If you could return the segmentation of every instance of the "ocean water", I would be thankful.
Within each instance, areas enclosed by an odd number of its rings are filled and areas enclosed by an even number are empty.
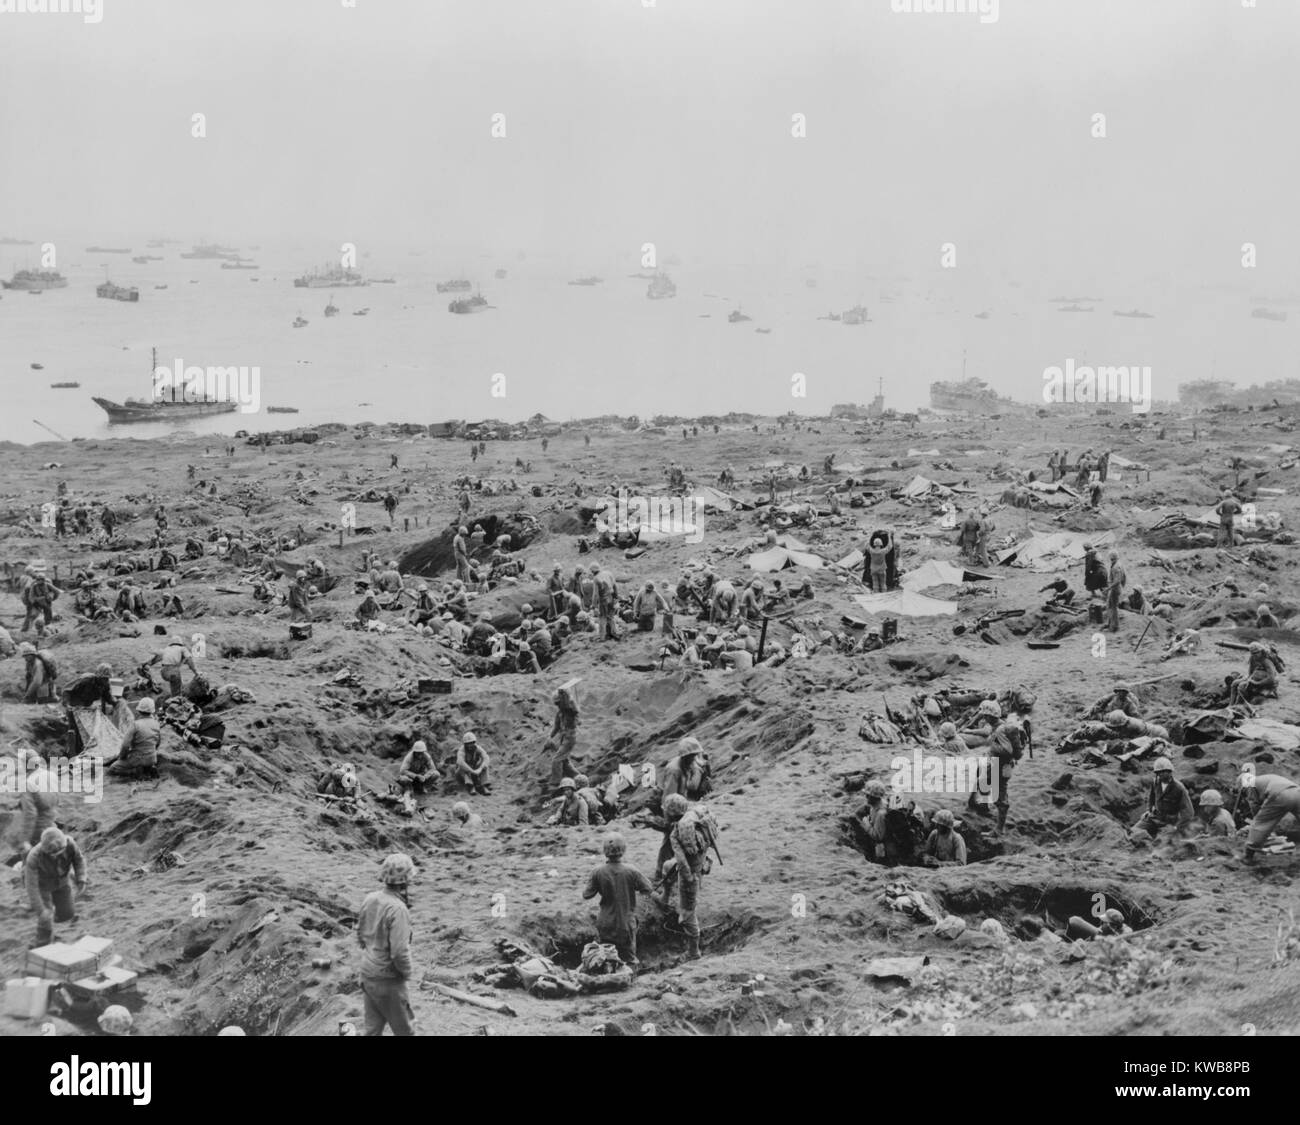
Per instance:
[[[218,261],[181,260],[182,245],[147,250],[140,240],[132,253],[163,254],[165,261],[136,265],[128,255],[92,255],[62,248],[59,265],[70,286],[35,297],[7,289],[0,300],[0,379],[8,408],[0,417],[0,440],[28,443],[49,439],[38,421],[67,438],[266,430],[328,422],[523,419],[539,411],[557,421],[602,414],[825,413],[834,402],[867,402],[882,386],[887,405],[905,410],[928,404],[929,382],[976,375],[1017,400],[1041,402],[1044,367],[1066,363],[1151,366],[1154,398],[1176,399],[1178,383],[1213,376],[1244,384],[1300,376],[1300,304],[1273,295],[1271,307],[1291,313],[1286,323],[1251,319],[1251,290],[1134,287],[1122,292],[1064,292],[1058,283],[992,284],[937,273],[921,280],[883,280],[858,271],[777,266],[718,268],[689,263],[667,268],[679,286],[676,299],[648,301],[645,281],[627,276],[635,261],[616,267],[535,259],[460,261],[396,249],[358,263],[367,276],[396,276],[397,284],[350,289],[294,289],[291,279],[326,257],[320,250],[269,246],[242,252],[263,267],[258,271],[222,271]],[[162,364],[259,368],[261,410],[169,426],[111,426],[90,396],[147,398],[152,390],[151,347]],[[495,307],[477,315],[453,316],[435,285],[456,276],[468,276]],[[0,277],[37,262],[37,247],[0,246]],[[105,278],[141,289],[138,305],[96,298],[94,287]],[[1092,313],[1060,313],[1047,299],[1054,296],[1103,295]],[[865,303],[872,322],[857,327],[817,319]],[[606,280],[596,287],[569,287],[567,280],[594,271]],[[1111,311],[1137,306],[1155,315],[1150,321],[1114,317]],[[739,306],[753,321],[729,325],[726,314]],[[299,414],[267,414],[265,406],[295,406]],[[80,381],[80,389],[53,390],[50,382]],[[323,317],[331,294],[342,315]],[[304,329],[290,326],[299,313],[310,322]]]

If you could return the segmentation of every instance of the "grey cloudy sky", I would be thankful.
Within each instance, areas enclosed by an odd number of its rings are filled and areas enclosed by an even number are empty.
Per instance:
[[[0,14],[0,232],[39,239],[50,224],[105,238],[153,233],[250,241],[279,234],[353,241],[604,256],[651,240],[694,258],[881,265],[912,274],[952,240],[975,276],[1060,264],[1060,276],[1229,278],[1241,242],[1260,245],[1260,274],[1289,279],[1300,240],[1293,194],[1297,161],[1295,77],[1300,5],[1267,0],[1251,10],[1232,0],[1004,0],[993,25],[972,14],[894,14],[888,0],[660,0],[648,9],[638,0],[358,0],[354,9],[329,0],[105,0],[103,22],[87,26],[78,15]],[[1107,113],[1109,139],[1089,137],[1092,113]],[[191,113],[207,114],[207,139],[190,138]],[[791,114],[807,115],[807,139],[791,139]],[[506,114],[507,138],[490,137],[491,114]]]

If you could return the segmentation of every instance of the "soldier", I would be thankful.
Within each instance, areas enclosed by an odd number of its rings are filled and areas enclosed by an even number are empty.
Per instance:
[[[1244,763],[1239,779],[1239,785],[1254,813],[1249,829],[1245,851],[1245,862],[1251,863],[1278,823],[1288,812],[1300,820],[1300,787],[1291,779],[1275,774],[1254,774],[1252,763]]]
[[[1213,837],[1231,837],[1235,835],[1236,827],[1234,819],[1224,806],[1223,798],[1218,790],[1208,789],[1201,794],[1197,811],[1204,823],[1203,834]]]
[[[469,532],[466,526],[460,525],[453,539],[453,549],[456,568],[457,578],[463,582],[468,581],[469,575],[469,561],[467,539]]]
[[[385,859],[379,872],[383,890],[371,892],[364,901],[358,916],[357,935],[363,954],[360,972],[364,1004],[366,1036],[382,1036],[385,1026],[389,1026],[395,1036],[414,1036],[413,1017],[406,984],[412,973],[408,884],[416,869],[410,857],[402,853],[394,853]]]
[[[1109,555],[1110,563],[1107,584],[1107,631],[1119,632],[1119,609],[1126,581],[1126,574],[1119,562],[1119,557],[1117,551],[1111,551]]]
[[[672,873],[678,884],[678,921],[688,940],[688,956],[694,960],[700,957],[700,929],[697,910],[700,881],[706,871],[707,849],[709,845],[702,823],[697,813],[688,807],[686,797],[675,794],[664,801],[664,815],[670,826],[669,836],[673,854],[674,869]]]
[[[420,740],[415,742],[400,764],[398,771],[398,782],[401,789],[416,794],[433,792],[436,788],[440,775],[424,741]]]
[[[1110,694],[1094,704],[1088,713],[1088,718],[1099,719],[1116,710],[1135,718],[1142,718],[1140,704],[1130,685],[1124,682],[1116,682]]]
[[[1219,519],[1219,533],[1217,539],[1218,547],[1233,547],[1235,543],[1235,519],[1242,511],[1241,505],[1229,489],[1224,485],[1221,494],[1220,499],[1214,510]]]
[[[887,847],[887,810],[885,806],[886,788],[883,782],[876,780],[867,783],[864,791],[865,803],[854,812],[854,817],[861,822],[872,850],[872,858],[877,862],[886,863],[890,860]]]
[[[1172,763],[1167,757],[1159,757],[1153,765],[1154,777],[1148,795],[1147,810],[1133,828],[1133,833],[1142,828],[1154,839],[1164,827],[1174,827],[1179,836],[1183,836],[1195,815],[1186,788],[1175,779]]]
[[[613,833],[604,840],[603,847],[606,863],[592,872],[582,896],[586,900],[600,895],[600,912],[596,925],[599,940],[615,945],[623,962],[634,967],[638,964],[636,942],[637,932],[636,893],[653,894],[653,886],[638,869],[621,861],[627,848],[622,836]]]
[[[300,570],[296,572],[295,581],[289,588],[288,595],[288,602],[291,622],[312,622],[312,614],[309,597],[309,588],[306,570]]]
[[[481,795],[490,795],[489,780],[489,769],[490,759],[486,752],[479,746],[476,736],[473,732],[465,732],[456,758],[456,776],[467,792],[475,792]]]
[[[955,818],[951,811],[944,809],[938,811],[933,818],[934,828],[929,835],[923,848],[923,862],[928,866],[940,866],[965,865],[967,861],[966,847],[962,836],[954,830]]]
[[[615,624],[618,594],[617,583],[610,570],[601,568],[599,564],[592,564],[590,569],[594,580],[597,606],[602,624],[602,640],[621,640],[621,634]]]
[[[553,750],[550,770],[549,787],[557,786],[563,774],[565,766],[575,747],[577,726],[580,720],[580,711],[573,686],[561,685],[554,693],[552,698],[557,709],[548,741]]]
[[[36,946],[43,946],[52,942],[55,923],[76,921],[74,886],[77,894],[84,892],[87,884],[86,864],[76,842],[52,825],[44,829],[37,844],[27,854],[24,864],[24,881],[29,901],[37,917]]]

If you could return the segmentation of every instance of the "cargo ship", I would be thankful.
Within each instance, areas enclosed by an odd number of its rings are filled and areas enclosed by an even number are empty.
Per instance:
[[[194,246],[191,251],[181,253],[180,258],[185,259],[214,260],[239,260],[239,255],[236,250],[213,244],[204,244]]]
[[[1287,313],[1274,311],[1260,307],[1253,309],[1251,314],[1252,318],[1281,322],[1287,320]]]
[[[1114,310],[1113,315],[1118,317],[1147,319],[1153,318],[1153,315],[1142,311],[1135,308],[1127,311]]]
[[[488,300],[477,294],[467,299],[460,299],[452,301],[447,308],[449,312],[462,315],[484,311],[488,306]]]
[[[983,414],[1006,413],[1023,409],[1011,399],[997,394],[985,381],[977,378],[969,378],[958,382],[935,382],[930,385],[930,401],[932,409]]]
[[[224,261],[220,268],[223,270],[259,270],[260,266],[240,258],[233,261]]]
[[[499,268],[494,272],[494,277],[499,280],[507,278],[507,271],[503,268]]]
[[[472,287],[471,281],[464,279],[455,279],[444,283],[437,283],[436,288],[438,293],[455,292],[468,292]]]
[[[571,286],[583,286],[585,287],[594,286],[602,283],[603,279],[596,276],[586,276],[567,282]]]
[[[139,256],[134,256],[132,259],[133,262],[139,264],[146,264],[152,261],[159,261],[164,260],[162,256],[143,255]]]
[[[646,296],[650,299],[661,299],[672,298],[676,296],[677,289],[676,285],[666,273],[656,273],[647,289]]]
[[[94,246],[85,248],[85,253],[131,254],[131,248],[112,248]]]
[[[97,297],[128,302],[139,302],[139,291],[137,287],[124,287],[113,284],[110,280],[96,287]]]
[[[234,401],[216,401],[206,400],[177,402],[164,399],[147,401],[129,398],[123,403],[118,403],[94,395],[91,399],[107,413],[110,424],[125,424],[180,421],[236,411],[238,404]],[[156,348],[153,353],[150,371],[151,378],[157,366]]]
[[[31,292],[42,292],[48,289],[67,287],[68,283],[66,278],[54,270],[24,270],[16,271],[9,282],[0,282],[4,288],[12,290],[23,290]]]
[[[300,277],[294,279],[293,286],[300,288],[317,288],[360,287],[367,286],[371,283],[357,270],[336,265],[326,265],[317,270],[312,270]]]
[[[868,322],[868,311],[866,307],[861,305],[855,305],[854,307],[844,312],[840,318],[842,323],[849,325],[858,325]]]
[[[1077,304],[1070,304],[1058,308],[1057,311],[1063,313],[1082,313],[1095,311],[1093,306],[1085,306]]]

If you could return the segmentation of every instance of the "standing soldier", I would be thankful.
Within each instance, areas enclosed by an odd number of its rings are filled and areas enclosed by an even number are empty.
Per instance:
[[[313,619],[309,601],[309,590],[306,571],[300,569],[296,574],[295,583],[289,587],[288,596],[288,602],[291,622],[309,622]]]
[[[368,894],[358,915],[357,935],[363,954],[360,976],[364,1002],[365,1036],[382,1036],[385,1026],[389,1026],[395,1036],[414,1036],[413,1015],[406,986],[412,972],[408,885],[415,869],[410,856],[395,852],[384,860],[379,874],[384,889]]]
[[[548,785],[548,789],[555,789],[564,775],[564,768],[575,747],[576,731],[580,716],[575,689],[577,680],[557,687],[552,699],[557,708],[548,743],[553,749]]]
[[[52,942],[55,923],[73,921],[76,917],[73,883],[77,893],[84,892],[87,882],[85,861],[76,843],[55,826],[43,830],[38,844],[28,852],[24,864],[24,881],[30,904],[37,915],[36,946],[43,946]]]
[[[621,959],[630,966],[637,966],[636,943],[637,932],[636,893],[652,894],[653,889],[649,881],[637,868],[621,863],[627,847],[621,835],[613,834],[605,838],[603,850],[607,862],[592,872],[582,896],[585,900],[600,895],[600,912],[596,925],[599,940],[615,945]]]
[[[1119,632],[1119,609],[1126,581],[1126,574],[1119,562],[1119,557],[1117,551],[1111,551],[1109,556],[1110,562],[1107,589],[1107,630],[1113,632]]]
[[[597,564],[592,564],[590,569],[595,582],[596,598],[602,625],[602,639],[620,639],[620,633],[615,625],[615,621],[618,593],[616,580],[608,569],[603,569]]]
[[[689,808],[686,798],[679,793],[665,799],[663,807],[665,818],[670,824],[669,836],[674,856],[674,869],[672,873],[678,883],[678,920],[688,940],[688,956],[694,960],[700,957],[700,930],[697,909],[700,880],[707,869],[708,832],[697,811]]]
[[[1234,529],[1236,516],[1242,512],[1242,507],[1236,498],[1228,488],[1224,485],[1219,502],[1214,509],[1219,519],[1219,525],[1218,546],[1232,548],[1235,544],[1235,534]]]
[[[469,580],[469,563],[467,543],[468,529],[462,525],[458,529],[453,541],[453,547],[457,576],[460,581],[465,582]]]
[[[183,669],[187,665],[193,674],[198,675],[192,656],[182,637],[173,634],[161,654],[156,655],[150,663],[161,662],[160,672],[168,687],[167,698],[181,694],[183,689]]]

